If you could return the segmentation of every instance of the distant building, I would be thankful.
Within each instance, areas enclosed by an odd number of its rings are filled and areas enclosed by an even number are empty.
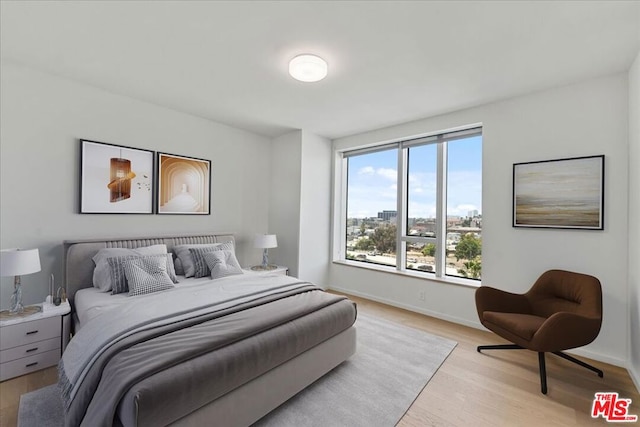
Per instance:
[[[407,234],[414,236],[435,237],[436,223],[434,218],[425,219],[421,218],[419,219],[414,219],[410,222],[409,227],[409,233]]]
[[[447,228],[456,227],[461,225],[462,220],[460,217],[452,216],[448,216],[447,219]]]
[[[468,216],[469,218],[473,218],[477,217],[479,213],[478,210],[472,210],[468,212]]]
[[[391,219],[395,219],[397,216],[397,211],[383,210],[385,211],[379,212],[378,213],[378,218],[383,220],[386,221],[390,221]]]

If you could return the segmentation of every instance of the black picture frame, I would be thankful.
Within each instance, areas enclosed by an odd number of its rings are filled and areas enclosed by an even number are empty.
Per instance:
[[[157,152],[156,157],[156,169],[157,173],[156,184],[156,213],[163,215],[211,215],[211,200],[212,196],[211,177],[212,173],[210,160],[161,152]]]
[[[80,149],[79,204],[78,211],[82,214],[154,214],[154,180],[154,151],[84,139],[79,139]]]
[[[604,230],[605,155],[597,155],[520,163],[513,164],[513,208],[512,227],[594,230]]]

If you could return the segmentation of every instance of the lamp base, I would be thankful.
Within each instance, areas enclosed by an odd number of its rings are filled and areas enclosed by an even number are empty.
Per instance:
[[[24,317],[32,315],[42,311],[42,309],[38,304],[33,306],[28,306],[24,307],[22,311],[18,312],[12,312],[9,310],[0,311],[0,320],[4,320],[16,318],[20,317]]]
[[[266,265],[268,266],[256,265],[258,266],[253,266],[252,265],[251,270],[256,271],[267,271],[274,270],[279,267],[275,265]]]

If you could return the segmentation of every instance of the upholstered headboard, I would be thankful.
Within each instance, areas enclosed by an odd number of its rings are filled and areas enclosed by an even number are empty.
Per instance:
[[[174,246],[184,244],[217,243],[230,241],[235,242],[233,233],[209,233],[207,234],[197,234],[132,238],[116,238],[81,240],[64,240],[64,278],[67,295],[72,301],[77,290],[92,286],[94,264],[92,259],[101,248],[134,248],[159,244],[166,244],[169,252],[173,251]]]

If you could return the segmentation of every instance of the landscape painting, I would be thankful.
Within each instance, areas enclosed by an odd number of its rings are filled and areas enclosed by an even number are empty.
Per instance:
[[[563,228],[604,230],[604,155],[522,163],[513,164],[513,227]]]

